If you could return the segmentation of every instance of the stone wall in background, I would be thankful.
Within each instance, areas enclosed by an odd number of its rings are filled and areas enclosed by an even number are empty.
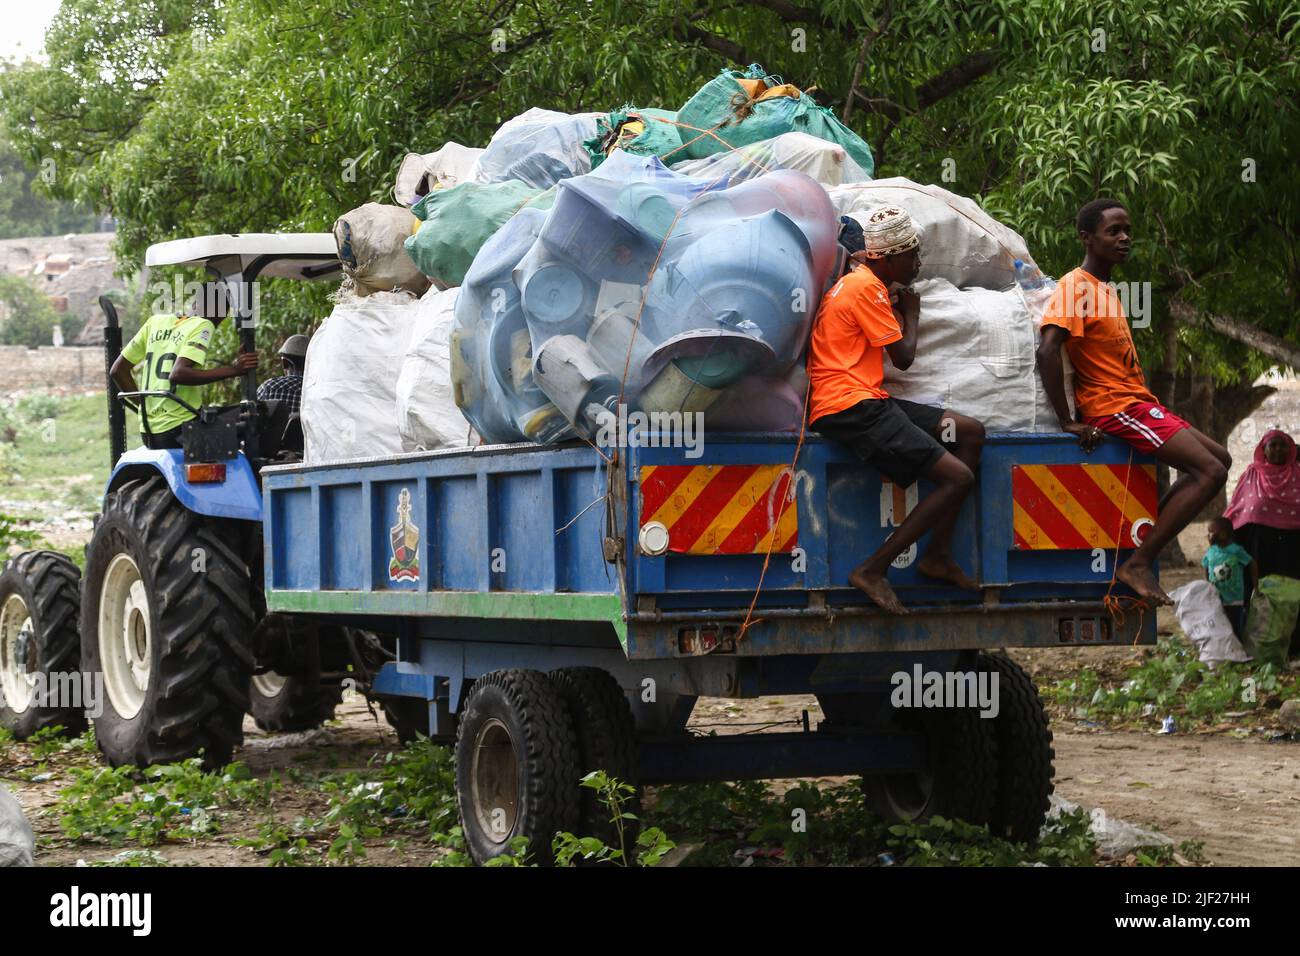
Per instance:
[[[34,350],[23,346],[0,346],[0,396],[19,390],[46,389],[73,391],[103,391],[105,384],[104,353],[102,348],[86,347],[44,347]]]

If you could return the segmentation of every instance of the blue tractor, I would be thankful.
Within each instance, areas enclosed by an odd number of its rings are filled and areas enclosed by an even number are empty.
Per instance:
[[[127,448],[125,405],[153,397],[186,404],[169,392],[121,392],[107,376],[112,470],[86,557],[84,579],[66,557],[49,551],[21,554],[0,575],[0,720],[20,738],[57,723],[74,730],[84,725],[90,687],[103,688],[92,720],[100,748],[111,763],[145,765],[202,755],[209,766],[222,765],[240,742],[246,712],[267,730],[304,730],[332,716],[344,674],[384,660],[377,639],[367,634],[267,614],[263,595],[260,472],[265,463],[301,460],[302,430],[288,403],[257,401],[254,371],[241,379],[242,400],[231,405],[191,408],[195,417],[184,426],[181,449]],[[336,280],[341,269],[332,234],[214,235],[155,244],[147,252],[146,267],[201,267],[226,290],[243,351],[254,349],[256,283],[261,279]],[[122,349],[122,335],[113,303],[103,299],[107,367]],[[80,677],[83,695],[36,693]],[[149,355],[164,379],[175,355]]]

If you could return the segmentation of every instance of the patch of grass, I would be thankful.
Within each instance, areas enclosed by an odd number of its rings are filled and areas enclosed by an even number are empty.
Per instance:
[[[7,499],[29,505],[41,513],[48,513],[52,507],[83,511],[96,511],[109,470],[107,401],[103,393],[58,398],[44,395],[33,395],[20,400],[16,407],[10,402],[2,419],[14,433],[10,454],[0,459],[0,484]],[[128,413],[127,430],[128,446],[138,445],[138,426],[133,415]]]
[[[270,853],[272,864],[289,865],[312,861],[311,839],[328,840],[324,857],[328,862],[350,863],[366,855],[366,843],[397,831],[423,833],[433,843],[451,847],[457,814],[453,757],[449,749],[421,739],[401,749],[372,759],[366,770],[324,774],[316,783],[329,802],[326,812],[317,819],[301,818],[289,826],[269,820],[256,840],[241,842],[261,853]],[[300,774],[295,780],[307,780],[302,771],[290,772]]]
[[[1175,714],[1183,724],[1204,725],[1219,722],[1227,712],[1249,712],[1256,720],[1263,715],[1268,702],[1300,696],[1300,681],[1294,673],[1281,671],[1269,664],[1260,665],[1223,663],[1211,669],[1199,661],[1194,646],[1179,636],[1161,639],[1153,653],[1133,665],[1126,679],[1118,683],[1107,682],[1092,668],[1084,668],[1076,676],[1059,680],[1041,689],[1048,701],[1075,717],[1129,724]]]
[[[892,825],[878,819],[867,809],[857,780],[839,786],[820,788],[808,781],[777,797],[766,783],[756,782],[665,786],[658,790],[654,808],[645,814],[679,842],[701,842],[705,845],[691,855],[687,865],[735,865],[736,857],[801,865],[1009,866],[1018,865],[1076,866],[1094,865],[1098,849],[1089,829],[1089,818],[1082,809],[1050,820],[1037,846],[1015,843],[993,836],[986,827],[935,817],[925,822]]]
[[[191,839],[208,836],[218,831],[225,812],[269,806],[272,792],[280,786],[278,777],[255,780],[245,766],[235,762],[219,773],[204,773],[197,758],[178,763],[153,767],[142,771],[133,767],[71,767],[71,782],[61,790],[53,810],[65,835],[74,840],[85,842],[107,842],[116,847],[130,842],[146,848],[168,840]]]

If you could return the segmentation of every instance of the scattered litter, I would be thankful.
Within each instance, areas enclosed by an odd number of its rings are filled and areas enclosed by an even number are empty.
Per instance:
[[[1174,717],[1171,715],[1163,718],[1162,724],[1158,734],[1172,734],[1176,733],[1176,725]]]
[[[254,750],[271,750],[324,743],[328,742],[331,735],[329,729],[319,727],[311,730],[259,738],[248,738],[245,743],[245,749]]]
[[[877,858],[882,866],[891,866],[895,865],[895,857],[890,853],[880,853]]]
[[[36,774],[31,777],[31,781],[35,783],[41,783],[49,781],[53,778],[53,773],[49,772],[42,772]]]
[[[15,866],[33,866],[35,842],[31,827],[24,815],[21,807],[5,785],[0,784],[0,867]]]
[[[1090,830],[1102,856],[1111,859],[1121,859],[1138,849],[1159,846],[1173,846],[1174,841],[1164,834],[1132,824],[1104,813],[1094,812],[1090,816]],[[1079,805],[1053,795],[1048,815],[1049,822],[1063,813],[1069,813],[1079,809]]]

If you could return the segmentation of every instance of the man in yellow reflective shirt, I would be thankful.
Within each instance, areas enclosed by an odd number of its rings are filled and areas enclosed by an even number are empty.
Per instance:
[[[207,368],[207,351],[216,327],[227,315],[227,301],[224,287],[206,282],[185,315],[160,314],[152,316],[125,347],[112,366],[111,375],[121,391],[169,391],[194,408],[202,405],[204,388],[208,383],[236,377],[257,366],[257,352],[239,354],[233,365]],[[144,399],[140,417],[143,443],[150,448],[181,448],[181,427],[195,415],[177,402],[160,396]],[[132,369],[142,361],[144,365],[143,383],[137,386]]]

